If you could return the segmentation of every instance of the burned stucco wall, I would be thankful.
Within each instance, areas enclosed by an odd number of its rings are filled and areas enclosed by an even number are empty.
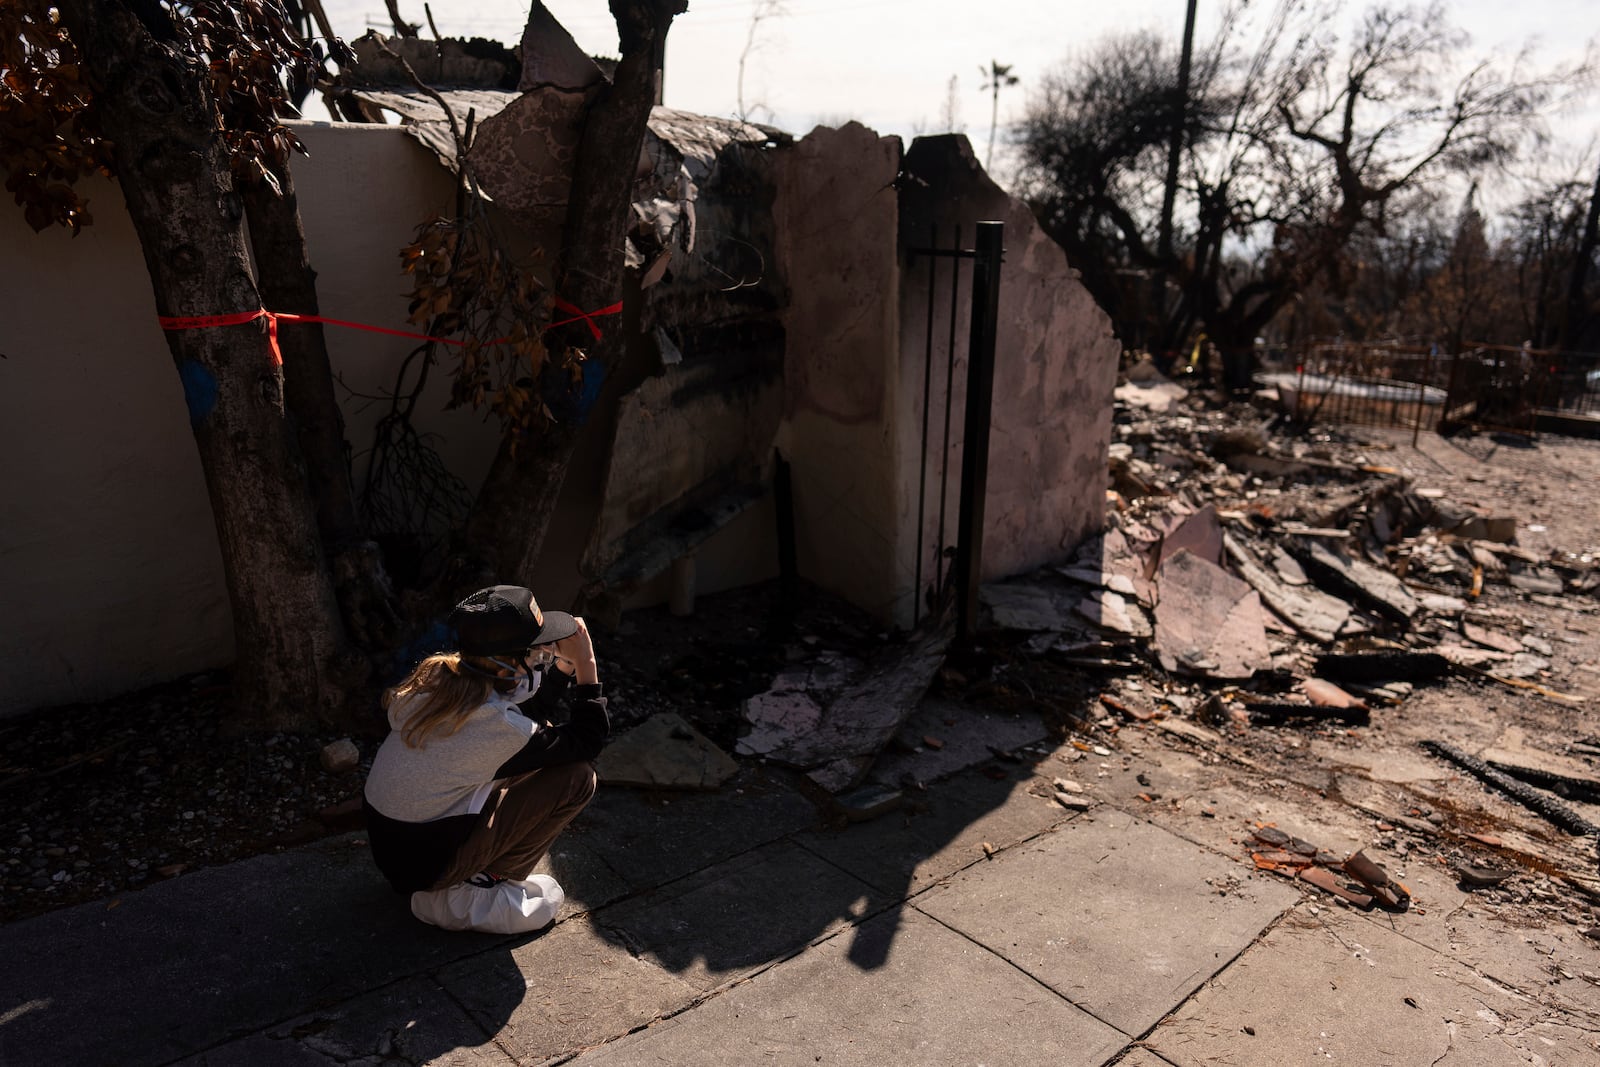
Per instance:
[[[953,244],[958,225],[963,247],[970,248],[979,220],[1005,223],[1005,257],[1001,273],[985,515],[982,574],[986,580],[1019,573],[1062,558],[1080,540],[1101,528],[1115,375],[1120,348],[1108,319],[1078,280],[1061,249],[1040,230],[1026,206],[1006,194],[984,173],[964,135],[917,138],[906,153],[900,185],[901,248]],[[936,502],[940,470],[950,471],[949,504],[942,542],[948,546],[955,538],[970,320],[970,265],[963,268],[953,288],[946,260],[929,295],[927,258],[909,256],[898,306],[902,327],[895,425],[901,462],[896,483],[896,512],[902,529],[899,567],[908,577],[915,565],[925,349],[929,321],[935,334],[932,390],[935,409],[927,459],[927,513],[922,525],[923,576],[931,574],[940,537]],[[948,339],[955,336],[952,425],[948,452],[944,451],[941,419]],[[908,622],[909,603],[900,601],[897,621]]]
[[[694,207],[635,248],[642,276],[621,318],[605,324],[629,333],[628,352],[576,454],[535,581],[546,601],[563,605],[578,593],[584,563],[619,553],[645,516],[684,513],[729,486],[766,483],[774,445],[791,462],[800,573],[893,623],[909,622],[915,554],[921,384],[920,327],[927,315],[903,250],[929,219],[1006,218],[1008,229],[989,492],[987,575],[1009,573],[1056,556],[1100,522],[1115,343],[1060,255],[964,155],[915,146],[902,172],[901,144],[858,125],[818,129],[798,142],[658,110],[653,149],[641,159],[642,229]],[[0,292],[0,442],[11,457],[10,505],[0,516],[0,584],[10,614],[0,637],[0,662],[9,680],[0,712],[103,697],[230,661],[231,627],[212,519],[177,380],[153,310],[141,253],[114,184],[92,187],[96,223],[79,238],[29,232],[16,212],[0,212],[0,243],[19,265]],[[421,219],[454,211],[455,181],[430,148],[397,126],[299,125],[312,154],[294,172],[325,315],[406,330],[406,283],[396,257]],[[357,476],[411,341],[329,327],[329,350],[340,378]],[[775,520],[770,493],[697,549],[698,590],[705,592],[766,578],[776,571]],[[494,454],[499,428],[481,413],[446,410],[448,353],[414,414],[448,470],[474,492]],[[636,590],[635,604],[665,599],[661,583]]]
[[[769,495],[774,441],[782,412],[784,332],[779,312],[786,296],[776,271],[770,157],[777,132],[745,123],[658,108],[652,113],[643,154],[650,172],[637,186],[628,253],[638,288],[629,292],[631,342],[612,384],[617,396],[601,500],[580,570],[631,605],[656,603],[669,595],[663,564],[675,552],[694,558],[694,591],[706,594],[762,580],[775,574],[774,521]]]
[[[774,154],[775,217],[781,274],[787,286],[784,418],[777,443],[792,467],[798,564],[801,575],[886,619],[905,595],[899,564],[901,524],[897,506],[901,459],[895,421],[899,409],[898,208],[894,186],[901,159],[901,143],[852,122],[838,129],[822,127]]]

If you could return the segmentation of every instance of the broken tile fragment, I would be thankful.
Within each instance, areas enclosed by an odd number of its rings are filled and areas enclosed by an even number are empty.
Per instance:
[[[1184,549],[1165,561],[1155,575],[1159,598],[1156,610],[1155,648],[1165,670],[1182,670],[1222,679],[1242,679],[1271,666],[1259,595],[1244,582]]]
[[[1120,594],[1108,590],[1104,590],[1079,601],[1075,608],[1078,614],[1103,629],[1137,638],[1151,637],[1152,627],[1144,613],[1136,604],[1132,604]]]
[[[1350,618],[1350,607],[1345,602],[1322,592],[1313,586],[1296,587],[1283,582],[1268,571],[1244,545],[1224,534],[1224,548],[1240,576],[1259,594],[1264,603],[1302,634],[1324,643],[1331,643]]]
[[[744,716],[752,725],[751,731],[736,742],[736,752],[746,755],[769,755],[795,740],[815,730],[822,717],[822,708],[807,692],[798,690],[780,691],[773,690],[748,698],[745,703]]]
[[[668,789],[713,790],[738,772],[738,764],[706,737],[675,713],[659,713],[613,740],[596,760],[596,772],[605,784]]]
[[[1519,640],[1508,635],[1491,630],[1468,621],[1463,621],[1461,625],[1462,634],[1469,640],[1477,644],[1509,654],[1515,654],[1521,651],[1523,646]]]
[[[1219,518],[1214,506],[1209,504],[1181,520],[1164,533],[1152,558],[1148,573],[1152,575],[1169,559],[1180,551],[1187,551],[1198,558],[1220,566],[1224,562],[1223,536]]]
[[[1335,895],[1360,908],[1367,909],[1371,908],[1375,899],[1370,895],[1347,888],[1336,874],[1323,868],[1312,866],[1301,871],[1298,877],[1308,883]]]
[[[1303,538],[1292,549],[1314,582],[1333,595],[1345,597],[1401,625],[1407,625],[1422,607],[1397,576],[1358,558],[1338,551],[1319,539]]]

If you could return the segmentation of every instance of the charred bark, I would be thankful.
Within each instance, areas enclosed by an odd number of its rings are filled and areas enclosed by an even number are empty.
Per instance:
[[[279,340],[283,361],[283,397],[305,463],[319,530],[329,558],[342,618],[354,643],[369,652],[389,649],[398,638],[399,626],[393,592],[378,546],[366,538],[354,497],[342,417],[333,386],[332,370],[321,323],[279,323]],[[308,315],[319,315],[315,270],[311,267],[291,173],[287,166],[272,168],[279,191],[275,192],[263,179],[240,184],[261,297],[269,310]]]
[[[633,184],[649,116],[655,101],[661,47],[675,15],[686,9],[686,0],[612,0],[611,8],[619,29],[621,58],[611,83],[599,86],[586,112],[564,226],[560,260],[554,272],[556,295],[587,312],[611,304],[622,296],[625,238]],[[547,365],[543,384],[546,402],[559,419],[538,433],[504,440],[468,522],[467,537],[501,581],[528,581],[559,498],[584,411],[578,397],[582,387],[561,368]],[[608,327],[596,342],[583,322],[578,322],[553,330],[546,339],[552,353],[568,346],[583,348],[603,376],[616,366],[624,345],[619,327]]]
[[[335,679],[352,671],[301,461],[285,417],[282,384],[260,322],[238,325],[167,331],[167,338],[184,390],[218,533],[233,616],[237,658],[233,688],[240,726],[249,729],[301,728],[336,718],[346,695]],[[234,188],[201,65],[157,39],[167,13],[152,5],[139,11],[119,0],[62,0],[59,7],[81,53],[105,135],[113,142],[117,175],[144,254],[159,314],[188,316],[246,312],[262,307],[244,243],[242,199]]]

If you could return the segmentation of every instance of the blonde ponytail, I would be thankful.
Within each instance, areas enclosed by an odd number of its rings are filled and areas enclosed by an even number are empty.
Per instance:
[[[458,731],[474,709],[485,703],[495,689],[495,665],[455,652],[432,654],[418,664],[406,679],[383,694],[382,705],[387,711],[397,700],[417,698],[421,703],[408,713],[400,727],[402,739],[408,747],[421,749],[431,736],[448,737]]]

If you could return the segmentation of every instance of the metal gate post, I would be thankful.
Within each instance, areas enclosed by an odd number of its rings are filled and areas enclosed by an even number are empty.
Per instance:
[[[991,421],[1000,275],[1003,256],[1004,223],[991,221],[977,223],[972,291],[969,358],[958,523],[959,537],[955,556],[958,640],[968,641],[976,631],[976,616],[982,567],[984,514]]]

